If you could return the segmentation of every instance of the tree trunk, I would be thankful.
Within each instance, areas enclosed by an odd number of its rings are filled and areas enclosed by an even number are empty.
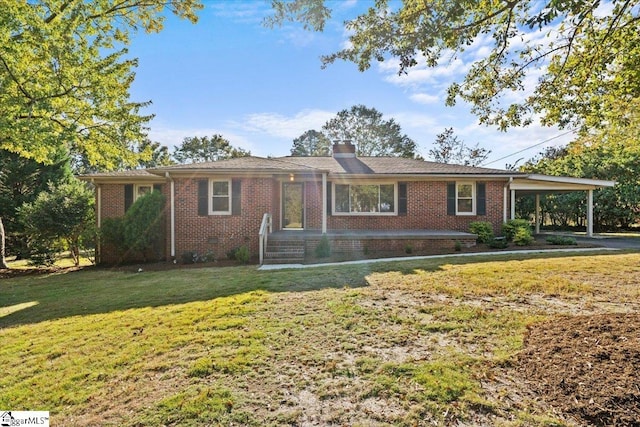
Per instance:
[[[5,240],[5,233],[2,221],[2,219],[0,216],[0,269],[6,269],[9,267],[6,263]]]

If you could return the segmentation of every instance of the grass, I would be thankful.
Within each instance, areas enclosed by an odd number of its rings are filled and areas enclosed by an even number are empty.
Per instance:
[[[571,425],[571,421],[562,418],[520,392],[510,373],[510,363],[522,347],[525,328],[553,315],[639,310],[640,254],[629,252],[590,256],[552,255],[457,258],[346,266],[304,270],[258,271],[253,267],[213,268],[137,272],[94,269],[0,280],[0,361],[5,375],[0,376],[0,408],[52,411],[53,425],[65,421],[71,425],[296,425],[300,424],[417,425],[456,423],[521,426]]]

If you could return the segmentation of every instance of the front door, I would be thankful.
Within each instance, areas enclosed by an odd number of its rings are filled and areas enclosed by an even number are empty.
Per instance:
[[[282,194],[283,205],[282,212],[282,229],[304,229],[304,183],[297,183],[287,182],[283,183]]]

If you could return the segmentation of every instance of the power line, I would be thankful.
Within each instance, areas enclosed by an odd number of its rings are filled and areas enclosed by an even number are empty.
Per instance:
[[[553,140],[574,132],[576,131],[576,129],[572,129],[568,131],[558,135],[552,137],[528,147],[508,155],[492,161],[484,164],[481,166],[486,166],[508,158],[529,150],[536,147],[544,144]]]

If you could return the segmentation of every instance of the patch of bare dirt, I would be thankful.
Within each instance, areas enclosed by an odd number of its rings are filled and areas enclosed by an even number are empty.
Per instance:
[[[554,407],[591,425],[600,426],[640,426],[640,314],[608,314],[604,315],[562,317],[530,327],[525,337],[524,349],[518,357],[517,371],[527,385],[546,402]]]

